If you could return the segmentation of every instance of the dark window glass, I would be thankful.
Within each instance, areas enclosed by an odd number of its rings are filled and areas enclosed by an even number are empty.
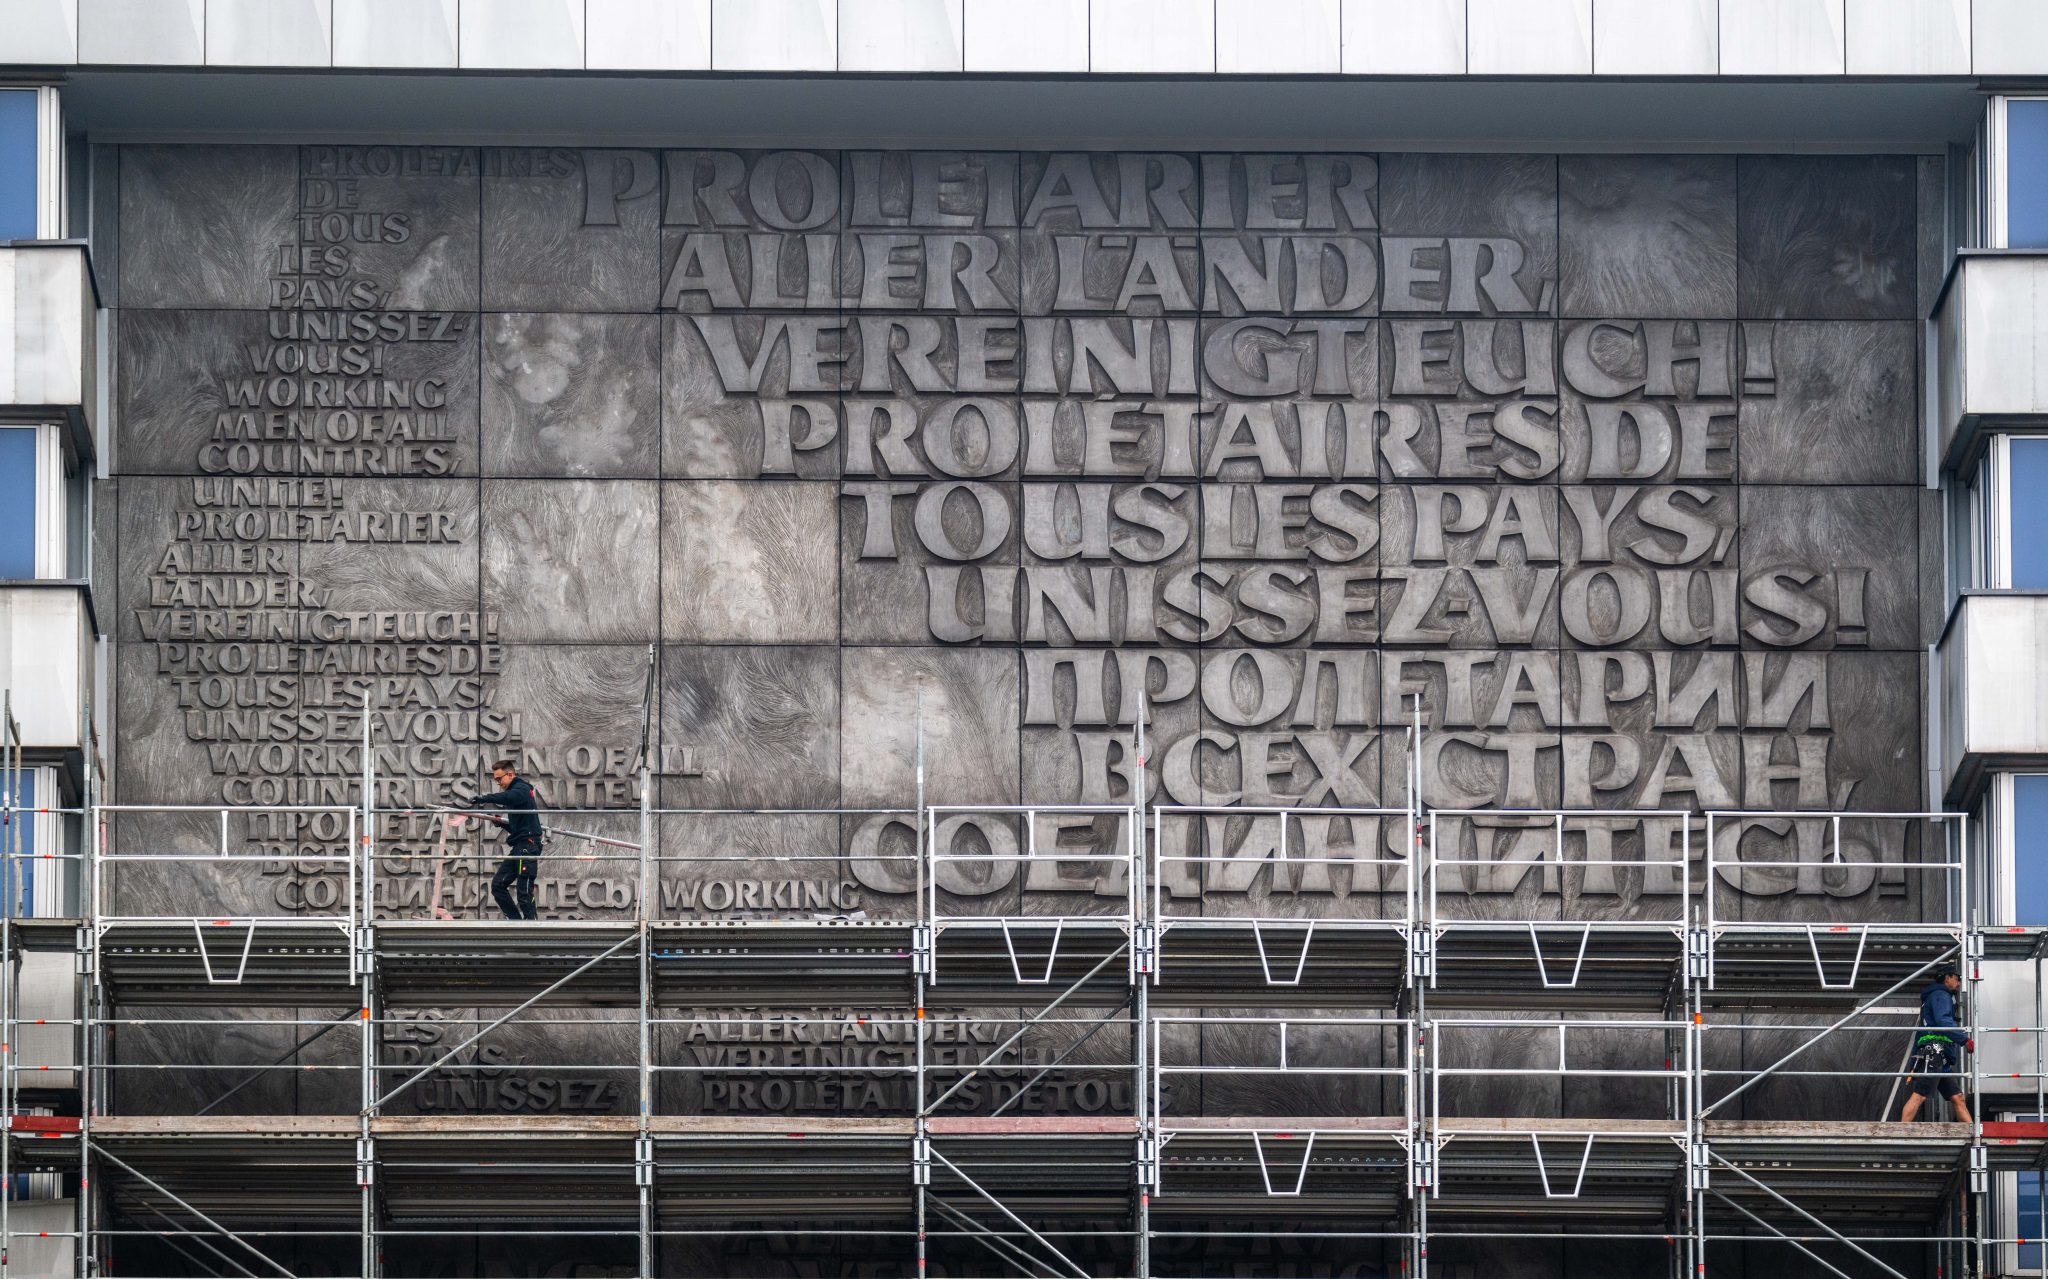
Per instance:
[[[36,238],[35,212],[37,197],[37,120],[38,94],[31,90],[0,90],[0,240]]]
[[[2017,1173],[2016,1216],[2016,1236],[2024,1241],[2017,1246],[2017,1268],[2023,1272],[2038,1272],[2041,1265],[2042,1251],[2041,1239],[2044,1220],[2042,1213],[2043,1175],[2039,1172]],[[2021,1120],[2032,1120],[2034,1116],[2018,1116]]]
[[[2013,851],[2016,923],[2028,926],[2048,926],[2048,774],[2022,774],[2014,776]]]
[[[0,427],[0,581],[35,577],[38,482],[37,477],[37,429],[23,427]]]
[[[2010,472],[2007,501],[2012,567],[2010,586],[2016,589],[2048,589],[2048,436],[2011,439]]]
[[[2007,243],[2012,247],[2048,248],[2048,100],[2014,100],[2007,103],[2006,150]]]

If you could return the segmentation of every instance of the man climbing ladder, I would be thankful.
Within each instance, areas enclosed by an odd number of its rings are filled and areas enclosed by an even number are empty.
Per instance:
[[[530,783],[519,777],[512,760],[501,760],[492,765],[492,779],[501,789],[494,794],[471,796],[464,801],[468,807],[494,806],[508,810],[504,820],[488,819],[505,828],[508,855],[500,864],[491,884],[492,895],[508,919],[530,921],[537,919],[533,897],[543,836],[536,792]]]

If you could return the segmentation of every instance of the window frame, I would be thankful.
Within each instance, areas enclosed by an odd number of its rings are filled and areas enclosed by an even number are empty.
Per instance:
[[[41,812],[30,826],[30,837],[17,854],[25,859],[15,872],[10,885],[7,877],[0,874],[0,913],[17,918],[54,916],[63,913],[63,877],[61,869],[38,875],[39,866],[60,867],[54,859],[61,850],[63,820],[57,813]],[[0,770],[0,790],[13,781],[4,774],[18,770],[25,790],[18,802],[23,809],[54,809],[60,807],[57,767],[25,760],[17,770]]]
[[[1974,463],[1956,472],[1952,485],[1953,514],[1961,518],[1962,527],[1952,526],[1950,565],[1956,590],[2014,590],[2013,581],[2013,546],[2010,513],[2012,509],[2012,450],[2014,440],[2048,440],[2048,431],[1986,428],[1983,447]]]
[[[0,430],[28,430],[36,432],[34,451],[36,474],[33,482],[37,506],[34,522],[33,580],[63,579],[69,576],[71,528],[69,519],[70,477],[76,465],[67,453],[63,428],[57,423],[34,421],[16,422],[0,420]]]
[[[43,240],[64,238],[66,225],[67,199],[64,165],[64,138],[59,91],[54,85],[0,81],[0,91],[22,91],[36,94],[36,159],[35,224],[32,239]]]
[[[2023,925],[2017,921],[2017,801],[2015,779],[2022,776],[2048,776],[2048,765],[2035,767],[2000,770],[1991,774],[1979,816],[1980,828],[1987,833],[1991,889],[1988,902],[1989,914],[1996,927],[2043,927],[2043,924]]]
[[[2033,1231],[2023,1230],[2020,1218],[2020,1177],[2029,1175],[2043,1178],[2041,1201],[2044,1213],[2048,1213],[2048,1171],[2036,1169],[2030,1173],[2010,1172],[1996,1174],[1992,1207],[1997,1239],[2009,1241],[2025,1238],[2029,1243],[2003,1242],[1997,1246],[1999,1275],[2043,1277],[2048,1271],[2048,1233],[2042,1229],[2048,1222],[2040,1212],[2036,1214]],[[2041,1116],[2029,1111],[2002,1111],[1996,1116],[1998,1120],[2010,1122],[2037,1122]],[[2025,1245],[2041,1250],[2034,1265],[2022,1266],[2020,1250]]]
[[[2048,95],[2033,93],[1995,95],[1989,106],[1988,121],[1993,163],[1986,166],[1986,183],[1989,188],[1985,220],[1989,247],[2010,248],[2008,208],[2010,189],[2008,173],[2011,156],[2009,145],[2009,104],[2014,101],[2048,102]]]

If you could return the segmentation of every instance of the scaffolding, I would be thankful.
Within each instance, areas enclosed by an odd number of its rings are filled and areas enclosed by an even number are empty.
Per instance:
[[[743,811],[657,808],[643,756],[640,809],[550,813],[553,864],[611,863],[624,890],[532,924],[483,919],[482,877],[449,869],[484,856],[446,810],[380,808],[368,751],[360,806],[259,809],[82,804],[85,828],[76,918],[0,918],[10,977],[0,985],[0,1182],[25,1169],[58,1176],[72,1191],[65,1228],[0,1198],[0,1273],[293,1275],[346,1249],[362,1277],[425,1273],[449,1237],[553,1240],[642,1275],[707,1273],[703,1249],[761,1232],[897,1256],[916,1273],[1006,1276],[1202,1276],[1207,1247],[1283,1238],[1413,1277],[1506,1244],[1610,1250],[1646,1273],[1709,1275],[1780,1257],[1848,1276],[1990,1275],[2000,1242],[1985,1205],[1992,1175],[2048,1163],[2048,1127],[2038,1122],[1893,1123],[1916,992],[1940,964],[1960,963],[1974,995],[1986,932],[1973,921],[1969,829],[1960,814],[1431,809],[1415,802],[1375,808],[928,804],[891,809]],[[845,868],[858,855],[910,890],[901,914],[670,906],[674,887],[730,861]],[[76,1055],[52,1076],[22,1051],[21,957],[36,952],[75,958],[76,1015],[58,1019]],[[668,852],[670,824],[768,819],[836,832],[827,843],[773,854]],[[618,1104],[464,1114],[487,1085],[568,1071]],[[278,874],[295,906],[255,901],[235,866],[278,858],[265,842],[286,829],[318,838]],[[801,1043],[803,1052],[696,1054],[707,1018],[737,1043]],[[854,853],[843,832],[866,820],[897,824],[911,839]],[[515,1031],[544,1055],[511,1066],[492,1049]],[[2038,1098],[2048,1074],[2037,1029],[2035,1073],[2000,1086]]]

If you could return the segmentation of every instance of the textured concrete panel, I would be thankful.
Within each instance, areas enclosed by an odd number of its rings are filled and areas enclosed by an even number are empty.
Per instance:
[[[1747,483],[1913,484],[1923,467],[1918,432],[1920,402],[1917,389],[1921,335],[1917,324],[1897,323],[1782,323],[1770,326],[1777,376],[1772,397],[1746,399],[1742,404],[1741,478]]]
[[[646,151],[558,150],[541,151],[485,150],[482,186],[483,306],[495,310],[572,311],[643,311],[652,309],[659,291],[657,255],[659,210],[654,155]]]
[[[644,645],[564,645],[530,644],[509,648],[496,696],[499,707],[519,714],[521,750],[506,753],[527,762],[526,774],[553,809],[577,814],[575,820],[562,816],[559,826],[636,839],[632,833],[587,824],[584,810],[637,807],[637,798],[629,791],[610,798],[588,783],[625,781],[640,740],[646,664]],[[620,850],[556,845],[566,852],[612,855]],[[627,814],[620,820],[637,820],[637,814]]]
[[[659,322],[655,317],[576,314],[501,314],[483,317],[483,468],[487,474],[544,477],[654,476],[658,464],[661,405]]]
[[[842,373],[807,360],[793,365],[796,349],[837,360],[845,357],[850,342],[835,316],[717,315],[664,316],[662,320],[661,402],[662,464],[665,475],[697,478],[833,477],[838,471]]]
[[[450,474],[475,471],[477,424],[475,316],[457,314],[432,317],[348,320],[379,341],[344,358],[333,345],[297,340],[304,331],[293,313],[202,310],[153,311],[131,308],[120,311],[116,398],[125,422],[120,464],[128,472],[233,475],[370,475],[400,473]]]
[[[1729,156],[1564,156],[1559,159],[1562,313],[1571,316],[1632,315],[1664,317],[1729,315],[1736,298],[1736,164]]]
[[[841,800],[849,807],[893,806],[912,793],[919,736],[924,740],[926,802],[938,804],[1010,804],[1019,796],[1019,676],[1017,655],[1007,651],[847,647],[842,652]]]
[[[1554,311],[1558,264],[1558,181],[1554,156],[1438,155],[1395,154],[1381,157],[1383,311],[1438,311],[1491,314],[1508,312],[1549,313]],[[1478,241],[1507,241],[1507,246],[1488,244],[1493,271],[1478,270]],[[1466,241],[1454,249],[1447,243],[1451,236]]]
[[[983,481],[952,481],[923,486],[899,482],[874,482],[845,488],[839,500],[840,639],[848,643],[968,642],[981,639],[1013,642],[1018,632],[1018,597],[1025,585],[1018,569],[1020,540],[1018,485]]]
[[[710,808],[830,808],[838,805],[840,708],[838,651],[831,646],[668,646],[662,656],[662,747],[672,755],[685,752],[690,773],[663,778],[663,802],[668,806]]]
[[[1742,497],[1743,644],[1747,647],[1918,649],[1920,627],[1920,577],[1918,497],[1911,488],[1745,486]]]
[[[1490,648],[1505,644],[1551,647],[1557,644],[1560,510],[1556,489],[1548,487],[1509,488],[1449,485],[1387,485],[1381,493],[1382,548],[1381,635],[1386,646]]]
[[[663,486],[662,580],[664,639],[696,642],[827,642],[837,637],[838,549],[830,486],[802,483],[681,481]]]
[[[1714,646],[1734,647],[1739,641],[1738,578],[1738,497],[1732,485],[1565,486],[1560,493],[1563,567],[1558,592],[1564,647],[1667,649]]]
[[[351,509],[397,517],[408,515],[446,515],[439,540],[422,543],[372,542],[307,543],[301,554],[301,574],[325,608],[340,610],[443,610],[472,613],[479,609],[478,493],[475,481],[401,479],[352,481],[348,489]]]
[[[1739,159],[1739,314],[1749,318],[1915,319],[1917,289],[1915,164],[1910,157],[1757,157]]]
[[[479,200],[478,155],[472,148],[301,147],[298,235],[301,253],[319,261],[306,263],[307,274],[331,275],[334,266],[345,265],[347,282],[368,281],[375,301],[351,300],[350,305],[399,310],[476,310],[479,301]]]
[[[126,146],[121,149],[123,269],[133,283],[121,293],[127,307],[262,307],[273,304],[273,278],[281,249],[296,242],[298,155],[291,147],[188,147]]]
[[[501,635],[509,642],[652,642],[658,629],[659,502],[653,481],[585,481],[569,482],[490,480],[483,487],[483,607],[498,616]]]

